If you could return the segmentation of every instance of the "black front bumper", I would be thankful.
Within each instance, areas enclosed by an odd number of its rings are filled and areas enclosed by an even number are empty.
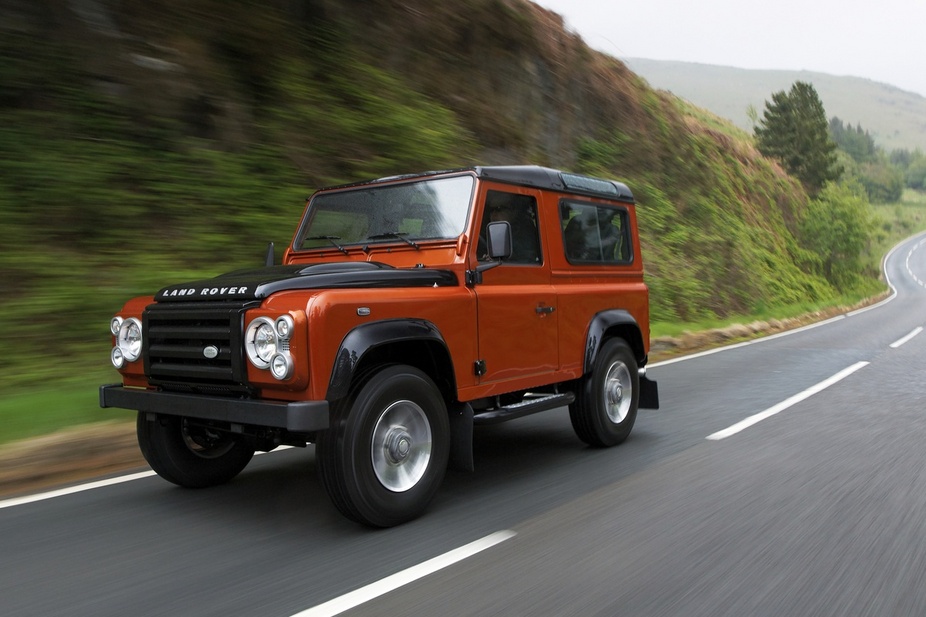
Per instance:
[[[304,433],[327,429],[329,425],[329,406],[327,401],[276,402],[272,401],[228,398],[223,397],[167,392],[124,387],[118,384],[100,386],[100,406],[104,408],[113,407],[217,421],[266,427],[282,428],[294,432]]]

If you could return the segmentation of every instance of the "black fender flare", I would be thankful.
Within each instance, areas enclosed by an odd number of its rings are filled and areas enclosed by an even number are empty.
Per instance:
[[[327,391],[326,398],[329,402],[346,397],[358,367],[369,353],[387,344],[422,342],[439,345],[446,355],[446,360],[450,362],[450,354],[445,341],[437,327],[431,322],[421,319],[402,319],[376,321],[360,325],[349,331],[342,341],[336,356]],[[453,374],[451,369],[450,380]]]
[[[635,318],[627,311],[623,309],[609,309],[596,314],[589,325],[585,343],[585,354],[583,368],[583,374],[588,374],[594,366],[599,351],[606,337],[610,337],[609,331],[625,339],[633,351],[640,366],[645,366],[646,358],[641,330]]]
[[[641,330],[638,323],[628,311],[620,309],[613,309],[600,312],[591,321],[587,335],[583,375],[587,375],[592,371],[605,338],[620,337],[627,341],[634,353],[639,367],[645,367],[648,358],[646,354]],[[639,407],[644,408],[655,409],[659,408],[657,383],[647,378],[642,369],[639,378],[640,390]]]

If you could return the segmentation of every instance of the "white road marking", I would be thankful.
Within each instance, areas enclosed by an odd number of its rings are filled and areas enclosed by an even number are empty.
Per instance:
[[[898,348],[909,341],[923,331],[923,327],[917,327],[907,335],[891,344],[890,343],[890,348],[894,349]]]
[[[723,430],[707,436],[707,440],[721,440],[731,436],[759,422],[777,414],[833,385],[869,364],[867,361],[861,361],[845,369],[825,380],[761,412],[747,418]]]
[[[712,349],[692,354],[657,362],[647,364],[645,368],[649,369],[694,359],[726,351],[757,344],[795,334],[826,325],[846,318],[848,315],[839,315],[823,321],[814,323],[801,327],[752,340],[742,342]]]
[[[339,614],[459,562],[515,536],[516,532],[509,530],[502,530],[480,539],[358,589],[354,591],[294,615],[291,617],[330,617]]]
[[[51,491],[0,501],[0,509],[36,502],[58,497],[95,489],[131,481],[155,475],[155,471],[147,471],[128,475],[116,477]]]
[[[0,501],[0,509],[27,504],[105,487],[132,481],[156,475],[153,470],[146,471],[77,485],[60,489]],[[278,446],[273,452],[290,449],[294,446]],[[264,454],[268,452],[256,452],[255,456]]]
[[[905,266],[908,273],[917,284],[921,286],[926,287],[926,282],[918,278],[914,273],[910,264],[911,259],[917,249],[921,247],[926,244],[926,240],[923,240],[911,249],[908,254],[905,261]]]

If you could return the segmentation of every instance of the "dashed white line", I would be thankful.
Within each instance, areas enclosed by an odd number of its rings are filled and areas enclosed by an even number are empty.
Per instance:
[[[353,608],[470,557],[515,536],[516,532],[508,530],[497,532],[380,580],[322,604],[293,615],[293,617],[331,617]]]
[[[918,327],[905,336],[891,344],[890,343],[890,348],[896,349],[906,343],[919,334],[923,331],[923,327]]]
[[[905,261],[905,266],[907,271],[910,276],[917,284],[921,286],[926,287],[926,282],[918,278],[914,273],[910,264],[911,259],[917,249],[921,247],[926,244],[926,240],[921,241],[909,251],[907,255]]]
[[[833,385],[869,364],[867,361],[861,361],[845,369],[825,380],[761,412],[747,418],[723,430],[707,436],[707,440],[721,440],[731,436],[759,422],[777,414]]]

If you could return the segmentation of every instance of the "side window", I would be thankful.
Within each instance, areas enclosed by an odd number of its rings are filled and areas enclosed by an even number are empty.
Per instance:
[[[569,201],[562,201],[560,207],[561,223],[563,230],[566,257],[570,263],[631,263],[632,257],[627,211],[621,208]]]
[[[504,263],[527,264],[538,264],[542,263],[537,213],[537,203],[533,196],[508,193],[488,190],[478,248],[480,261],[487,255],[486,228],[489,222],[500,221],[508,221],[512,231],[512,256]]]

